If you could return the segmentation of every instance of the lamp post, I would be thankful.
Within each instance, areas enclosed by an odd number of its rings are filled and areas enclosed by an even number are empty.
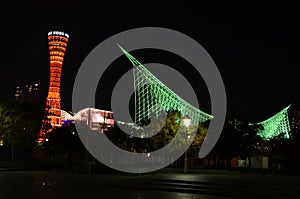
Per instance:
[[[3,146],[4,144],[4,140],[0,135],[0,146]]]
[[[188,133],[188,127],[189,127],[191,123],[191,119],[187,116],[186,115],[183,119],[183,121],[186,131],[186,133]],[[184,154],[184,171],[182,172],[187,173],[188,173],[188,162],[187,149]],[[187,134],[186,139],[186,142],[188,142],[188,140],[189,136]]]

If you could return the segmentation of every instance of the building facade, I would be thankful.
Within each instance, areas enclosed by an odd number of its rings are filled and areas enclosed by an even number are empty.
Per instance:
[[[290,115],[292,116],[290,116],[291,132],[292,136],[299,134],[299,130],[300,118],[300,109],[298,107],[294,107],[291,112]]]
[[[29,101],[31,102],[40,101],[42,96],[41,95],[40,85],[40,81],[29,81],[25,82],[17,82],[16,84],[14,96],[15,101]]]

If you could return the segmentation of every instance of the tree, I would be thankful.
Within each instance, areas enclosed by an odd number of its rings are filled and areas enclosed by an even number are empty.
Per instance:
[[[207,129],[206,124],[199,124],[198,129],[193,125],[190,125],[188,129],[184,129],[186,128],[183,123],[181,113],[178,111],[169,111],[166,118],[152,118],[152,122],[146,121],[142,124],[149,125],[154,125],[152,129],[157,129],[154,131],[159,132],[152,137],[146,138],[139,138],[127,135],[119,129],[116,124],[113,133],[108,136],[111,141],[119,147],[128,151],[137,152],[149,152],[153,151],[158,150],[169,144],[175,137],[179,132],[185,131],[187,136],[185,136],[179,136],[176,145],[173,145],[175,150],[182,146],[186,141],[188,135],[194,132],[196,132],[193,143],[192,143],[188,152],[191,156],[195,157],[197,156],[202,143],[207,133]]]
[[[160,119],[154,122],[155,125],[156,123],[156,130],[161,129],[160,132],[155,135],[156,136],[151,137],[151,141],[153,142],[152,148],[154,149],[158,149],[163,147],[169,143],[174,137],[179,130],[181,122],[180,120],[181,116],[180,112],[172,111],[170,111],[167,115],[166,121]]]
[[[56,128],[51,131],[47,134],[47,140],[48,141],[44,142],[44,146],[47,158],[53,163],[62,164],[66,167],[66,165],[71,166],[72,163],[78,163],[79,161],[84,159],[86,150],[78,135],[74,124],[73,124],[69,126]]]
[[[206,136],[208,130],[206,126],[206,123],[199,123],[198,128],[193,141],[191,145],[188,150],[189,157],[194,157],[194,158],[198,157],[198,154],[204,140]],[[190,129],[190,134],[191,132],[195,129]]]
[[[4,103],[0,103],[0,141],[2,146],[4,143],[5,138],[7,129],[7,126],[9,118],[8,116],[9,116],[6,105]]]
[[[41,107],[34,103],[30,102],[15,102],[13,103],[9,103],[6,105],[5,112],[6,115],[5,120],[5,139],[7,143],[11,145],[12,149],[12,159],[14,159],[14,155],[15,150],[18,150],[19,156],[23,158],[27,158],[31,159],[32,151],[35,145],[35,141],[37,137],[40,126],[40,123],[42,115]]]
[[[262,142],[262,138],[256,134],[263,128],[262,125],[259,125],[255,124],[251,125],[244,123],[246,124],[241,125],[241,131],[242,135],[241,139],[240,152],[239,152],[242,159],[248,159],[249,161],[249,167],[251,167],[251,161],[250,157],[254,154],[258,152],[257,147],[258,144]]]
[[[216,166],[218,166],[220,161],[226,160],[227,166],[229,166],[230,159],[234,157],[239,157],[242,159],[249,159],[249,161],[251,156],[259,151],[258,144],[256,143],[261,143],[262,139],[257,135],[258,131],[261,130],[262,126],[254,124],[255,125],[250,125],[247,123],[238,121],[236,118],[240,118],[241,116],[234,112],[230,112],[228,115],[221,134],[216,144],[211,152],[208,156],[214,160]],[[251,162],[249,162],[249,166],[250,166]]]

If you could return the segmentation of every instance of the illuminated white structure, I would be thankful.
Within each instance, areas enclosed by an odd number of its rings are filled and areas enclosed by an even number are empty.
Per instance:
[[[108,130],[114,126],[113,112],[111,111],[103,110],[92,108],[85,108],[77,113],[73,113],[62,110],[61,109],[62,123],[70,122],[68,121],[75,122],[81,122],[85,123],[91,127],[93,129],[101,127],[104,131]]]

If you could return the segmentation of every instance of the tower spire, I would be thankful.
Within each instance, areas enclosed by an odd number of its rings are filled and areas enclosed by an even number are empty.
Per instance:
[[[45,131],[45,125],[50,122],[52,128],[59,127],[62,125],[61,120],[60,92],[60,80],[62,67],[66,50],[67,45],[69,38],[69,34],[59,31],[49,31],[48,34],[48,41],[50,60],[50,79],[47,99],[46,102],[46,107],[45,112],[47,112],[47,118],[44,119],[42,123],[42,127],[39,133],[39,141],[45,140],[45,136],[49,129]]]

